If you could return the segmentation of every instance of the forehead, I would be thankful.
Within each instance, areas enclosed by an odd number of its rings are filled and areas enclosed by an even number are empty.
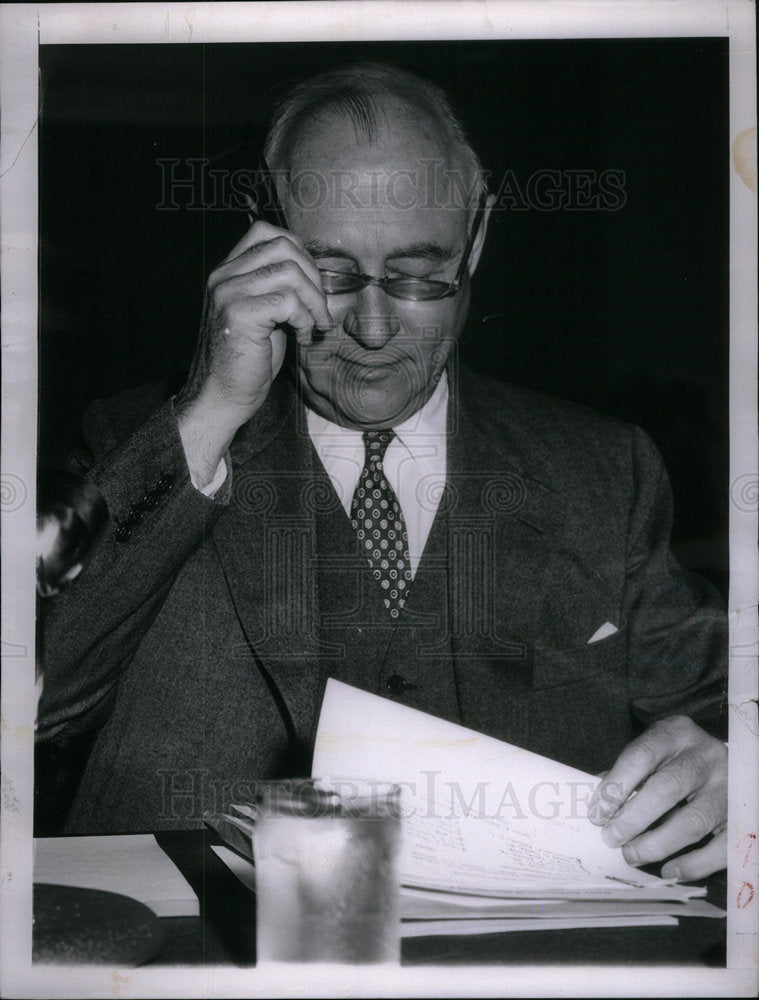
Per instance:
[[[465,191],[467,182],[439,125],[404,105],[378,116],[377,129],[371,141],[359,141],[351,122],[341,115],[327,115],[317,118],[298,134],[289,155],[289,186],[285,194],[285,208],[292,228],[306,239],[329,237],[333,243],[370,242],[378,249],[406,241],[435,240],[455,246],[465,237],[467,218]]]

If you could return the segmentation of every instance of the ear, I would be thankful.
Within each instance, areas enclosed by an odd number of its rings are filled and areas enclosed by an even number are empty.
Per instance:
[[[478,232],[474,242],[470,256],[468,268],[470,278],[475,273],[485,241],[490,216],[492,208],[496,200],[495,194],[490,193],[487,198],[484,209]]]

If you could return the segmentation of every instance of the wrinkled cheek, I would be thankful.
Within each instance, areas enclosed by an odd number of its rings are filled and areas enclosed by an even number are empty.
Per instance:
[[[429,354],[435,347],[448,352],[452,343],[458,340],[467,316],[469,301],[469,292],[466,286],[454,298],[428,303],[417,303],[417,313],[413,316],[413,330],[419,341],[427,345]]]
[[[451,357],[457,351],[457,344],[466,316],[466,307],[463,303],[460,307],[448,311],[443,315],[438,314],[431,316],[426,324],[420,327],[417,338],[420,358],[420,366],[426,371],[428,378],[437,380]]]

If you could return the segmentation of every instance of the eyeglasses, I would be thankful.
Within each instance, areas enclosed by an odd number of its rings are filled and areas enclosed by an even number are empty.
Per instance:
[[[458,292],[471,256],[472,249],[481,225],[488,192],[484,192],[480,197],[462,258],[453,281],[449,282],[410,277],[386,278],[378,278],[358,272],[319,269],[323,290],[327,295],[337,295],[354,293],[371,284],[379,287],[392,298],[410,301],[432,301],[452,296]]]

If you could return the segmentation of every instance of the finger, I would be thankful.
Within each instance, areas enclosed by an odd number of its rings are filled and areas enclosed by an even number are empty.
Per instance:
[[[276,378],[283,364],[286,352],[286,338],[283,332],[278,329],[274,329],[271,335],[272,356],[271,365],[271,375],[272,379]]]
[[[705,846],[667,862],[662,868],[661,873],[662,878],[669,879],[675,879],[685,882],[704,878],[727,867],[727,831],[723,830],[712,838]]]
[[[711,767],[703,753],[684,751],[650,775],[634,796],[630,797],[608,822],[602,832],[602,838],[609,846],[616,847],[629,842],[634,837],[644,832],[653,823],[707,782],[711,773]],[[711,827],[702,832],[702,836],[711,831]]]
[[[333,329],[336,324],[329,311],[323,291],[308,278],[295,261],[287,260],[278,263],[265,265],[252,273],[234,276],[216,288],[215,307],[217,311],[226,309],[238,298],[265,299],[275,293],[293,294],[310,313],[312,317],[309,329],[314,326],[324,330]],[[292,322],[289,318],[278,322]]]
[[[279,232],[272,239],[255,243],[234,258],[222,263],[209,275],[207,285],[210,291],[232,276],[255,272],[262,267],[293,260],[316,286],[321,290],[321,276],[314,260],[302,249],[291,241],[288,234]]]
[[[332,328],[335,324],[327,306],[327,300],[322,288],[320,274],[313,260],[304,253],[294,256],[293,247],[285,237],[278,237],[266,244],[258,244],[227,266],[216,269],[208,279],[208,287],[214,294],[217,308],[230,300],[230,296],[239,293],[254,295],[271,291],[278,287],[294,287],[305,303],[314,310],[315,325],[324,330]],[[234,282],[235,277],[244,279],[244,283]]]
[[[264,295],[237,298],[226,311],[225,316],[226,323],[221,332],[229,343],[237,342],[239,349],[244,350],[244,341],[256,340],[260,343],[270,338],[275,329],[286,324],[294,329],[298,343],[306,343],[310,341],[313,329],[316,324],[312,313],[292,289],[273,291]]]
[[[623,848],[624,859],[631,865],[642,865],[662,860],[698,842],[721,826],[725,817],[727,797],[715,791],[697,795],[688,803],[677,809],[661,824],[626,842]],[[609,846],[620,846],[606,837],[608,828],[603,828],[602,837]]]
[[[654,724],[624,749],[591,798],[588,814],[591,821],[597,825],[603,825],[614,815],[636,789],[664,762],[676,754],[687,741],[689,727],[694,730],[698,729],[690,720],[676,717],[663,720]]]

